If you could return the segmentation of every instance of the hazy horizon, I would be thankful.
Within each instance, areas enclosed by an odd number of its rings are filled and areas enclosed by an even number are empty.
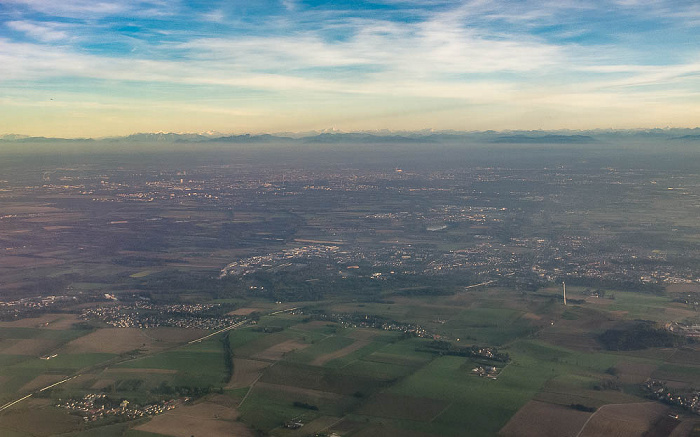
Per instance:
[[[127,133],[122,135],[82,136],[56,136],[30,135],[20,132],[11,132],[0,134],[0,141],[9,141],[38,139],[73,140],[117,140],[140,136],[154,136],[163,135],[172,136],[209,138],[213,141],[220,138],[249,136],[254,137],[269,136],[281,138],[302,139],[323,135],[364,135],[380,137],[395,136],[399,137],[403,136],[419,138],[434,135],[453,135],[466,137],[476,135],[528,135],[537,136],[560,135],[564,136],[616,134],[623,135],[648,134],[666,134],[670,135],[695,134],[700,130],[700,126],[682,127],[666,127],[661,127],[616,129],[612,128],[578,129],[521,129],[479,130],[435,129],[430,128],[420,129],[386,129],[344,130],[331,128],[305,131],[188,131],[143,131]]]

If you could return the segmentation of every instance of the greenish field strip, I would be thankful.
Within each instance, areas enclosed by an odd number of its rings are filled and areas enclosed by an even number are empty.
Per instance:
[[[66,434],[61,437],[124,437],[129,430],[131,424],[127,423],[118,423],[104,426],[101,426],[83,431]]]
[[[665,307],[669,305],[671,301],[669,297],[640,293],[616,291],[614,293],[615,299],[607,309],[610,311],[624,311],[628,312],[627,317],[631,319],[663,320]]]
[[[163,437],[163,435],[149,432],[131,429],[128,429],[123,435],[123,437]]]
[[[350,375],[354,375],[376,379],[382,381],[389,381],[409,375],[415,371],[417,367],[415,366],[410,366],[375,362],[362,359],[353,362],[342,368],[342,371]]]
[[[500,381],[506,376],[503,372],[497,381],[490,380],[472,375],[468,370],[463,368],[464,358],[458,357],[440,357],[388,390],[388,392],[409,396],[426,397],[447,402],[452,405],[432,422],[431,430],[439,429],[444,435],[462,435],[466,426],[472,435],[494,435],[511,416],[534,395],[549,375],[539,373],[523,367],[508,370],[511,376],[504,382]]]
[[[334,393],[309,390],[300,390],[290,389],[284,386],[270,386],[263,384],[254,387],[251,396],[258,396],[278,404],[285,405],[293,405],[295,401],[318,407],[318,410],[301,409],[308,411],[313,411],[323,415],[338,416],[344,415],[358,404],[359,400],[352,396],[339,395]],[[246,403],[252,398],[250,397],[246,401]]]
[[[296,331],[306,333],[315,333],[321,336],[338,335],[343,335],[347,332],[351,331],[353,328],[344,328],[339,324],[332,322],[322,324],[314,323],[304,323],[295,325],[289,328],[290,331]]]
[[[640,394],[624,392],[616,390],[602,390],[600,391],[587,389],[589,390],[574,390],[566,392],[543,391],[537,394],[533,399],[545,402],[567,406],[574,404],[580,404],[598,408],[607,404],[617,404],[647,402],[649,399]]]
[[[366,395],[376,391],[387,384],[385,380],[361,375],[350,375],[343,369],[331,369],[291,362],[281,361],[266,370],[260,381],[272,384],[285,385],[296,387],[329,392],[345,395],[352,395],[358,391]]]
[[[270,333],[255,333],[259,335],[252,339],[244,342],[239,347],[232,347],[234,356],[239,357],[250,357],[260,353],[278,344],[291,340],[297,340],[301,343],[306,343],[311,341],[310,336],[298,331],[283,330],[285,331]],[[303,341],[306,336],[307,340]]]
[[[640,359],[644,359],[659,363],[665,362],[674,356],[675,349],[671,348],[649,348],[647,349],[628,351],[611,351],[607,353],[619,356]]]
[[[460,312],[457,316],[446,321],[438,330],[454,338],[460,338],[468,344],[470,342],[497,346],[527,335],[532,332],[533,328],[529,321],[521,318],[525,311],[507,309],[485,308],[472,308]]]
[[[436,355],[431,353],[421,357],[409,356],[385,353],[386,348],[383,348],[378,351],[367,355],[361,358],[362,361],[393,365],[408,366],[412,366],[416,367],[428,362]]]
[[[35,328],[5,327],[0,328],[0,339],[6,338],[15,339],[35,339],[54,340],[62,342],[67,342],[92,332],[88,330],[71,329],[67,330],[58,330]]]
[[[115,369],[122,368],[131,368],[136,369],[140,368],[151,369],[165,369],[188,373],[204,373],[212,369],[221,369],[223,372],[223,352],[210,352],[173,350],[137,359],[128,361],[114,366]]]
[[[134,429],[129,429],[124,435],[124,437],[163,437],[163,434],[158,434],[151,432],[141,431]]]
[[[527,321],[511,324],[513,325],[500,326],[493,328],[468,328],[457,330],[453,335],[462,340],[466,344],[471,344],[495,346],[500,346],[517,339],[525,337],[534,331],[532,327]]]
[[[251,342],[266,336],[267,334],[261,332],[253,331],[252,328],[243,328],[230,331],[229,338],[230,346],[233,351],[234,355],[238,355],[240,353],[239,349]]]
[[[395,385],[387,389],[388,393],[430,398],[452,403],[447,409],[434,419],[430,426],[420,426],[416,428],[429,432],[438,432],[442,435],[462,435],[466,426],[470,431],[470,435],[494,435],[519,408],[535,396],[550,383],[555,387],[575,391],[583,388],[590,389],[597,376],[616,363],[618,357],[612,354],[588,354],[575,352],[536,341],[525,340],[516,342],[507,349],[513,361],[504,367],[497,380],[481,378],[471,373],[472,361],[461,357],[446,356],[438,357]]]
[[[20,362],[32,360],[37,359],[37,357],[32,355],[33,356],[27,355],[16,355],[0,354],[0,369],[7,367]]]
[[[385,347],[386,343],[376,340],[365,346],[342,357],[337,358],[327,362],[323,366],[334,368],[342,368],[368,356]]]
[[[363,405],[357,410],[357,414],[369,416],[384,417],[392,419],[400,419],[424,422],[429,422],[443,412],[450,404],[441,400],[427,398],[423,398],[385,393],[379,393]]]
[[[524,311],[504,308],[477,307],[460,311],[457,315],[449,320],[449,322],[460,322],[469,327],[507,325],[513,323],[521,317]]]
[[[1,427],[0,425],[0,434],[4,437],[36,437],[32,434],[26,433],[6,428]]]
[[[112,369],[164,369],[176,371],[176,375],[171,375],[170,383],[174,386],[185,386],[196,387],[221,386],[227,378],[222,348],[219,352],[186,351],[180,350],[169,351],[115,365]],[[163,377],[158,375],[154,375],[150,377],[153,383]],[[133,377],[139,375],[138,370]]]
[[[302,408],[294,407],[293,403],[287,399],[281,398],[270,392],[266,391],[258,391],[254,389],[244,403],[240,408],[241,418],[244,423],[254,428],[265,430],[270,430],[281,426],[284,422],[293,418],[300,418],[307,422],[312,420],[320,416],[319,412]]]
[[[688,349],[679,349],[670,357],[668,361],[669,363],[691,365],[700,364],[700,351]]]
[[[303,363],[308,363],[325,354],[331,353],[349,346],[355,342],[355,340],[346,337],[338,336],[329,336],[316,342],[309,347],[295,352],[285,359],[292,361]]]
[[[248,392],[249,391],[249,387],[244,387],[236,389],[226,390],[225,389],[225,393],[229,396],[240,401]]]
[[[18,392],[21,387],[43,373],[42,369],[37,369],[17,367],[11,368],[0,368],[0,404],[3,404],[8,401],[13,400],[18,398]]]
[[[333,312],[341,312],[376,315],[399,321],[409,320],[415,322],[419,322],[425,319],[435,319],[434,310],[423,308],[419,305],[401,304],[367,303],[344,303],[342,304],[330,304],[327,310]]]
[[[510,353],[515,361],[517,357],[523,357],[526,359],[533,357],[540,363],[544,365],[555,364],[562,366],[568,366],[592,370],[598,372],[603,372],[617,363],[620,358],[618,354],[606,352],[598,352],[594,353],[586,352],[579,352],[557,346],[551,345],[542,341],[534,340],[521,340],[514,343],[503,351]]]
[[[278,327],[287,328],[300,323],[302,320],[301,316],[282,314],[278,314],[273,316],[262,316],[258,322],[256,326],[261,327]]]
[[[290,338],[295,338],[300,340],[306,343],[315,343],[320,342],[329,337],[337,335],[332,332],[326,332],[326,330],[320,329],[304,330],[293,327],[286,330],[287,334]]]
[[[435,356],[431,353],[419,351],[416,349],[425,348],[425,345],[432,340],[411,337],[403,340],[388,344],[378,352],[383,354],[400,356],[410,360],[418,360],[429,361]]]
[[[694,387],[700,387],[700,366],[692,366],[672,364],[664,363],[652,373],[652,378],[668,381],[680,381],[685,382]]]
[[[96,381],[103,380],[113,381],[104,390],[114,390],[115,392],[130,393],[130,399],[135,396],[143,396],[145,391],[156,388],[163,383],[174,385],[177,377],[177,373],[154,373],[149,369],[139,373],[138,369],[123,369],[121,373],[118,368],[110,368],[109,371],[102,373],[98,377],[87,380],[85,384],[80,387],[75,387],[80,389],[95,390],[90,388]]]

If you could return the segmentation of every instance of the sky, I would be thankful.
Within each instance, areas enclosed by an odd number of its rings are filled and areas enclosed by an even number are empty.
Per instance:
[[[97,137],[146,132],[180,132],[267,133],[338,129],[343,131],[388,130],[482,130],[698,127],[700,116],[700,3],[695,0],[504,0],[500,1],[404,0],[227,0],[0,0],[0,135],[12,133],[36,136]]]

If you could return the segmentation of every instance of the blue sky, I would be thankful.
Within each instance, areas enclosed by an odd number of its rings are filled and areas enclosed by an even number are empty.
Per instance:
[[[263,0],[259,1],[95,0],[1,0],[0,5],[0,132],[66,137],[119,135],[137,132],[273,132],[314,130],[435,129],[477,130],[696,127],[700,113],[700,3],[693,1],[637,0],[597,1],[438,1],[413,0],[339,1]]]

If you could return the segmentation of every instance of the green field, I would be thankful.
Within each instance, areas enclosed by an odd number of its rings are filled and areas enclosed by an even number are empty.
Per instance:
[[[176,371],[173,381],[173,385],[213,386],[221,386],[225,384],[226,374],[222,349],[216,352],[192,350],[178,350],[165,352],[151,356],[122,363],[113,368],[118,369],[159,369]]]
[[[498,306],[506,301],[490,291],[480,297],[468,296],[462,305],[450,305],[450,296],[443,296],[426,305],[423,297],[392,303],[315,303],[314,308],[373,314],[404,322],[421,323],[458,347],[473,345],[497,347],[512,359],[507,365],[482,358],[444,355],[429,347],[432,340],[384,330],[346,327],[331,321],[314,321],[301,315],[281,314],[261,317],[259,322],[198,342],[138,356],[101,353],[61,354],[48,361],[31,355],[0,354],[0,394],[9,401],[21,387],[41,375],[70,375],[81,369],[92,368],[82,379],[50,391],[50,398],[95,392],[94,386],[105,393],[143,403],[186,388],[200,394],[221,392],[235,405],[239,405],[240,421],[255,429],[281,436],[298,435],[280,427],[292,418],[329,426],[344,417],[352,426],[352,435],[371,435],[383,428],[392,435],[415,432],[436,436],[462,436],[467,428],[470,436],[494,436],[522,406],[531,400],[566,406],[576,404],[597,407],[607,404],[644,402],[639,386],[620,383],[618,389],[600,389],[600,385],[623,367],[622,378],[628,377],[637,368],[651,372],[653,377],[681,384],[700,386],[700,367],[696,364],[697,350],[692,344],[679,349],[654,348],[631,351],[606,351],[595,344],[595,336],[602,328],[635,317],[648,317],[655,305],[673,306],[666,297],[617,291],[615,300],[570,305],[566,308],[552,304],[546,292],[534,297],[518,297],[508,301],[509,307]],[[0,346],[12,347],[18,341],[38,339],[60,345],[90,331],[31,328],[2,328]],[[227,340],[232,356],[251,367],[246,384],[229,390],[223,339]],[[68,434],[75,437],[109,436],[146,437],[150,434],[133,430],[123,423]],[[476,366],[497,366],[497,379],[482,378],[472,371]],[[586,332],[586,342],[569,341],[567,336],[581,337]],[[99,364],[114,361],[106,370]]]

